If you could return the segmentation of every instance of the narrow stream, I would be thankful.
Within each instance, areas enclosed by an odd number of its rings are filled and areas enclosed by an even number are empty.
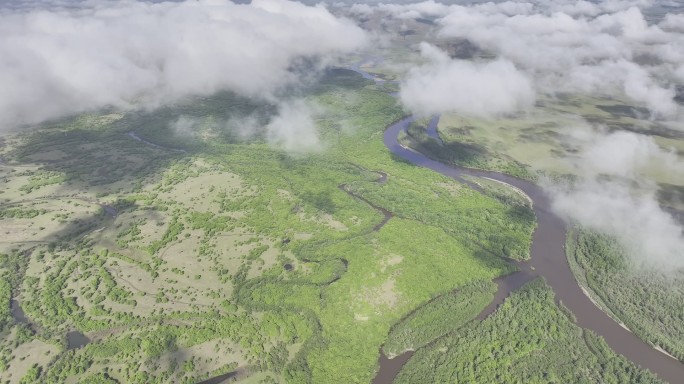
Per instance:
[[[31,321],[26,315],[20,303],[15,299],[10,299],[10,309],[12,318],[16,323],[25,324],[35,333],[40,333],[40,326]],[[81,332],[73,330],[66,333],[67,350],[76,349],[80,348],[88,344],[91,340]]]
[[[681,383],[684,377],[684,364],[677,360],[657,350],[617,323],[594,304],[583,292],[570,269],[565,255],[566,223],[552,211],[550,198],[539,186],[531,182],[500,173],[446,165],[402,145],[398,141],[399,133],[407,130],[414,117],[408,116],[390,125],[385,131],[383,139],[385,146],[394,154],[417,166],[428,168],[452,179],[473,186],[462,176],[470,176],[493,179],[518,189],[528,196],[532,202],[538,225],[534,232],[529,261],[520,264],[524,270],[495,279],[499,288],[493,300],[476,318],[482,320],[488,316],[513,292],[535,277],[542,276],[554,291],[557,300],[569,309],[575,317],[577,325],[600,335],[615,352],[622,355],[639,366],[650,370],[663,380],[673,383]],[[408,352],[391,359],[380,353],[380,369],[372,383],[377,384],[391,383],[413,352]],[[440,116],[433,116],[428,125],[428,135],[442,142],[436,129]],[[374,76],[362,70],[359,64],[346,68],[362,75],[366,79],[377,80]],[[177,151],[185,151],[160,146],[140,138],[133,132],[129,132],[128,136],[152,146]],[[391,213],[382,211],[385,217],[380,227],[391,217]],[[341,189],[355,197],[366,200],[353,194],[340,185]],[[386,180],[386,175],[381,174],[379,182]],[[372,206],[378,210],[383,208]]]
[[[440,115],[435,115],[433,116],[432,116],[426,128],[426,132],[429,137],[432,138],[437,141],[441,144],[443,144],[443,142],[440,137],[437,130],[438,122],[439,124]]]
[[[137,135],[137,133],[133,131],[131,131],[127,133],[127,135],[135,140],[139,141],[150,146],[158,149],[162,149],[181,153],[187,153],[187,151],[183,149],[173,148],[160,145],[157,144],[147,140]]]

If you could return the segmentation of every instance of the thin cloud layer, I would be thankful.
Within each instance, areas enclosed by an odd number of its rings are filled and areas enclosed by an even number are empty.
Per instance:
[[[537,92],[548,94],[570,92],[626,97],[636,104],[646,106],[652,113],[652,118],[675,120],[682,117],[682,108],[673,100],[676,94],[673,82],[684,82],[684,15],[668,14],[657,24],[648,24],[641,8],[655,5],[651,0],[614,0],[598,2],[555,0],[542,0],[527,2],[480,3],[469,5],[447,5],[431,1],[413,4],[354,5],[349,12],[362,15],[378,11],[399,19],[429,18],[435,20],[437,37],[445,39],[464,39],[487,52],[494,54],[498,60],[506,60],[532,79]]]
[[[468,115],[485,117],[513,112],[532,106],[535,100],[535,91],[529,78],[521,72],[508,60],[501,59],[485,63],[476,63],[458,60],[451,60],[446,53],[424,42],[421,46],[422,56],[428,60],[427,64],[410,70],[401,85],[399,95],[403,104],[412,111],[424,115],[453,111]]]
[[[201,0],[157,4],[134,1],[117,2],[95,1],[78,8],[60,8],[0,11],[0,108],[0,128],[11,128],[23,124],[33,124],[47,119],[107,106],[126,108],[142,106],[153,107],[191,95],[207,95],[220,90],[231,90],[245,96],[273,99],[279,89],[298,78],[289,68],[301,58],[316,57],[323,61],[337,54],[356,50],[367,42],[364,32],[350,21],[333,16],[322,6],[309,6],[284,0],[255,0],[250,4],[235,4],[226,0]]]
[[[487,117],[527,108],[534,103],[535,94],[551,94],[563,92],[617,97],[648,108],[652,115],[647,116],[675,129],[684,118],[681,106],[674,101],[676,85],[684,84],[684,15],[668,14],[656,23],[648,23],[641,9],[655,5],[649,0],[614,0],[598,2],[554,0],[542,0],[534,2],[511,2],[474,4],[469,6],[440,4],[432,1],[408,5],[385,4],[372,7],[357,6],[351,10],[358,14],[382,12],[399,19],[429,18],[435,21],[437,37],[446,40],[466,40],[496,58],[490,61],[465,62],[450,59],[444,54],[422,44],[421,52],[429,63],[410,71],[401,86],[400,95],[405,107],[417,113],[434,113],[450,111]],[[566,127],[567,146],[580,149],[568,158],[580,178],[572,186],[547,184],[554,200],[554,209],[567,218],[588,227],[619,238],[634,258],[635,263],[650,268],[669,270],[684,268],[684,237],[681,225],[659,204],[656,183],[648,179],[648,175],[658,174],[661,179],[681,180],[684,164],[674,152],[664,150],[649,137],[628,132],[609,133],[590,127],[583,129]]]
[[[279,105],[278,113],[269,123],[266,127],[266,137],[268,142],[277,147],[293,153],[303,153],[319,151],[322,147],[314,119],[314,115],[316,111],[316,107],[300,99],[295,100],[290,100]]]
[[[684,232],[674,218],[659,205],[656,186],[643,177],[644,173],[655,170],[675,176],[684,176],[684,164],[674,153],[662,149],[650,137],[628,132],[599,133],[587,132],[575,136],[576,145],[585,148],[572,163],[581,176],[574,186],[550,185],[546,186],[553,196],[553,208],[563,216],[589,228],[617,237],[626,248],[636,264],[642,267],[670,271],[684,268]]]
[[[584,182],[577,188],[571,191],[558,191],[555,195],[554,206],[557,211],[589,228],[617,237],[625,247],[637,266],[669,272],[684,268],[684,239],[682,229],[670,214],[666,212],[659,206],[654,192],[650,191],[636,196],[628,185],[590,180]]]
[[[550,2],[545,5],[518,6],[511,12],[512,5],[508,3],[477,7],[452,7],[447,15],[439,20],[440,36],[465,38],[482,48],[511,61],[534,78],[541,92],[575,92],[593,94],[625,95],[633,101],[647,107],[659,118],[676,118],[680,111],[674,100],[675,90],[671,82],[684,61],[680,52],[684,52],[684,34],[670,25],[677,23],[672,17],[664,19],[660,25],[649,25],[638,7],[623,8],[634,2],[610,2],[605,4]]]
[[[583,153],[575,164],[586,177],[596,177],[602,175],[608,175],[637,180],[650,171],[657,170],[674,174],[682,174],[684,170],[684,164],[679,160],[674,152],[664,150],[656,144],[651,137],[624,131],[618,131],[607,134],[596,134],[588,136],[591,141],[587,143]]]

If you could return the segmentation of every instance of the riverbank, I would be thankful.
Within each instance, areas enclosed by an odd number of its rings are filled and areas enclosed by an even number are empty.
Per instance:
[[[449,166],[431,159],[420,153],[398,143],[398,135],[409,127],[412,117],[407,117],[389,126],[384,133],[384,144],[393,154],[415,165],[430,169],[458,181],[462,180],[464,175],[489,178],[515,187],[531,199],[538,224],[534,232],[529,265],[537,275],[542,276],[552,288],[558,302],[568,308],[575,318],[575,323],[583,328],[591,330],[602,337],[613,350],[643,368],[649,369],[664,380],[673,383],[684,377],[684,364],[669,357],[639,338],[616,322],[593,303],[583,292],[581,287],[576,280],[568,264],[565,253],[566,223],[552,211],[550,198],[540,187],[530,182],[500,173]]]

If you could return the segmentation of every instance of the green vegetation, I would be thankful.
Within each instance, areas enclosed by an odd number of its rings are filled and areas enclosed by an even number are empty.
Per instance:
[[[647,116],[648,112],[632,105],[628,100],[570,94],[557,94],[553,96],[541,95],[534,109],[520,113],[493,118],[480,118],[454,113],[446,113],[441,116],[438,129],[443,146],[428,138],[424,128],[426,122],[421,121],[413,126],[407,139],[436,158],[466,166],[500,171],[523,178],[534,179],[540,176],[555,178],[578,176],[572,158],[584,148],[571,132],[577,132],[576,127],[586,126],[586,130],[592,130],[589,126],[606,127],[610,131],[629,131],[649,136],[665,150],[673,149],[681,154],[684,147],[681,133],[672,127],[640,116]],[[663,172],[657,168],[648,171],[648,177],[664,185],[684,185],[684,178],[676,172]]]
[[[506,259],[528,259],[535,217],[526,200],[503,186],[479,179],[483,194],[433,172],[399,161],[386,150],[381,140],[384,128],[404,113],[381,87],[343,70],[333,70],[302,94],[315,107],[322,150],[294,155],[267,144],[262,127],[245,136],[243,124],[249,116],[261,127],[275,114],[275,107],[224,93],[153,111],[80,116],[53,122],[31,132],[10,137],[0,154],[8,163],[0,165],[0,179],[4,181],[0,215],[5,236],[0,244],[0,319],[5,337],[0,341],[0,380],[58,382],[193,383],[232,371],[241,378],[269,383],[369,382],[375,373],[380,346],[391,355],[413,348],[418,351],[402,381],[420,373],[423,356],[455,338],[472,349],[487,336],[474,356],[484,360],[496,347],[499,354],[521,353],[544,347],[548,361],[580,361],[589,372],[601,372],[609,383],[616,371],[637,377],[641,374],[611,355],[603,343],[589,335],[584,337],[599,357],[594,358],[577,342],[583,340],[541,286],[515,296],[494,318],[507,325],[499,338],[490,325],[480,335],[473,320],[492,298],[495,287],[492,279],[515,269]],[[490,369],[486,374],[461,365],[458,372],[487,381],[527,376]],[[28,324],[12,322],[9,303],[14,296],[20,302]],[[68,350],[68,333],[81,332],[92,341],[81,348]],[[550,347],[553,341],[574,345],[571,350]],[[559,378],[575,378],[563,369],[553,372]],[[433,369],[436,382],[447,373]],[[378,171],[388,174],[385,182],[378,182]],[[385,210],[392,217],[382,226]],[[450,368],[465,361],[457,356]],[[492,166],[489,160],[471,166]]]
[[[12,208],[8,208],[0,210],[0,218],[33,218],[47,212],[44,210],[30,209]]]
[[[389,356],[398,355],[407,350],[416,350],[473,320],[479,313],[493,298],[497,288],[495,283],[486,280],[472,282],[454,291],[440,296],[420,307],[398,323],[392,328],[387,341],[383,346],[383,351]]]
[[[531,235],[536,224],[534,214],[529,206],[501,200],[497,197],[485,200],[481,194],[470,189],[452,184],[421,184],[413,180],[396,180],[392,178],[384,185],[364,183],[359,185],[352,183],[349,189],[400,216],[442,228],[451,236],[472,247],[474,252],[485,253],[521,260],[529,258],[529,251],[531,244]]]
[[[52,171],[54,172],[30,172],[30,176],[28,179],[28,183],[20,187],[19,190],[24,192],[29,193],[40,188],[48,185],[59,184],[67,180],[66,179],[65,175]]]
[[[496,171],[504,173],[525,179],[534,180],[536,176],[529,172],[525,165],[504,154],[489,149],[483,145],[464,140],[465,141],[448,141],[440,142],[428,136],[425,128],[426,124],[421,124],[417,122],[412,124],[407,131],[402,141],[406,145],[414,148],[421,152],[442,162],[471,168],[484,169]]]
[[[674,272],[668,274],[643,269],[638,263],[634,263],[615,239],[587,230],[577,230],[571,237],[567,249],[570,263],[579,281],[593,293],[593,297],[618,321],[623,323],[638,336],[663,349],[680,360],[684,359],[684,304],[681,299],[684,295],[684,279],[680,273]]]
[[[593,334],[582,330],[573,324],[566,313],[555,305],[552,290],[539,278],[512,294],[494,314],[480,323],[472,322],[454,331],[436,342],[418,350],[400,372],[395,382],[402,383],[431,382],[534,382],[557,383],[651,383],[659,382],[656,377],[637,368],[623,358],[614,354],[604,342]]]
[[[226,93],[151,112],[79,117],[51,123],[32,133],[11,137],[1,155],[9,163],[0,167],[0,176],[6,181],[0,210],[10,230],[5,246],[7,255],[24,255],[16,282],[9,282],[37,333],[20,336],[20,326],[9,325],[12,333],[0,346],[8,352],[0,359],[7,368],[0,376],[14,379],[37,372],[40,382],[88,381],[146,383],[193,382],[232,371],[274,382],[369,382],[375,372],[379,350],[394,324],[427,302],[445,304],[427,318],[451,309],[473,313],[482,308],[489,291],[472,295],[473,301],[463,305],[448,300],[451,291],[459,291],[458,301],[470,297],[471,281],[484,282],[514,269],[503,258],[527,258],[534,218],[530,210],[495,196],[482,195],[430,171],[397,161],[381,144],[383,128],[403,115],[393,99],[377,86],[346,71],[335,70],[305,92],[308,101],[317,104],[316,121],[324,151],[296,156],[267,145],[259,128],[246,138],[234,122],[247,115],[268,121],[274,109]],[[423,343],[455,325],[447,320],[433,330],[411,332],[410,343]],[[81,349],[66,350],[66,333],[77,329],[93,341]],[[376,231],[384,216],[368,202],[395,215]],[[62,174],[59,183],[38,185],[37,169],[43,181]],[[188,131],[177,132],[179,118],[192,122]],[[387,182],[378,184],[376,170],[388,173]],[[131,131],[158,146],[129,137]],[[24,360],[30,348],[42,351]],[[421,244],[412,240],[420,233]]]
[[[25,273],[27,262],[26,256],[17,250],[13,250],[6,254],[0,253],[0,334],[9,326],[14,324],[11,314],[10,305],[10,301],[14,294],[18,289],[21,283]]]
[[[38,382],[40,377],[41,369],[37,364],[34,364],[22,378],[19,382],[21,384],[29,384]]]
[[[10,308],[10,301],[12,294],[11,286],[9,282],[5,280],[3,275],[3,279],[0,282],[0,331],[5,329],[8,325],[12,323]]]

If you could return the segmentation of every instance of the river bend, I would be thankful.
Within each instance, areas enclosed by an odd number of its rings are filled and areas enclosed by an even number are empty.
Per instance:
[[[415,165],[427,168],[458,181],[463,181],[463,176],[471,176],[489,178],[502,182],[519,189],[531,199],[538,224],[533,234],[531,250],[531,258],[525,265],[531,267],[535,274],[543,277],[553,290],[558,300],[571,311],[575,318],[576,324],[601,336],[615,352],[622,355],[639,366],[650,370],[663,380],[673,383],[678,383],[684,381],[684,363],[677,360],[659,351],[619,324],[600,309],[584,294],[570,268],[565,254],[566,228],[565,222],[551,210],[551,199],[537,184],[500,173],[446,165],[402,145],[398,141],[399,132],[406,131],[414,117],[406,117],[390,125],[384,133],[384,144],[391,152]]]

